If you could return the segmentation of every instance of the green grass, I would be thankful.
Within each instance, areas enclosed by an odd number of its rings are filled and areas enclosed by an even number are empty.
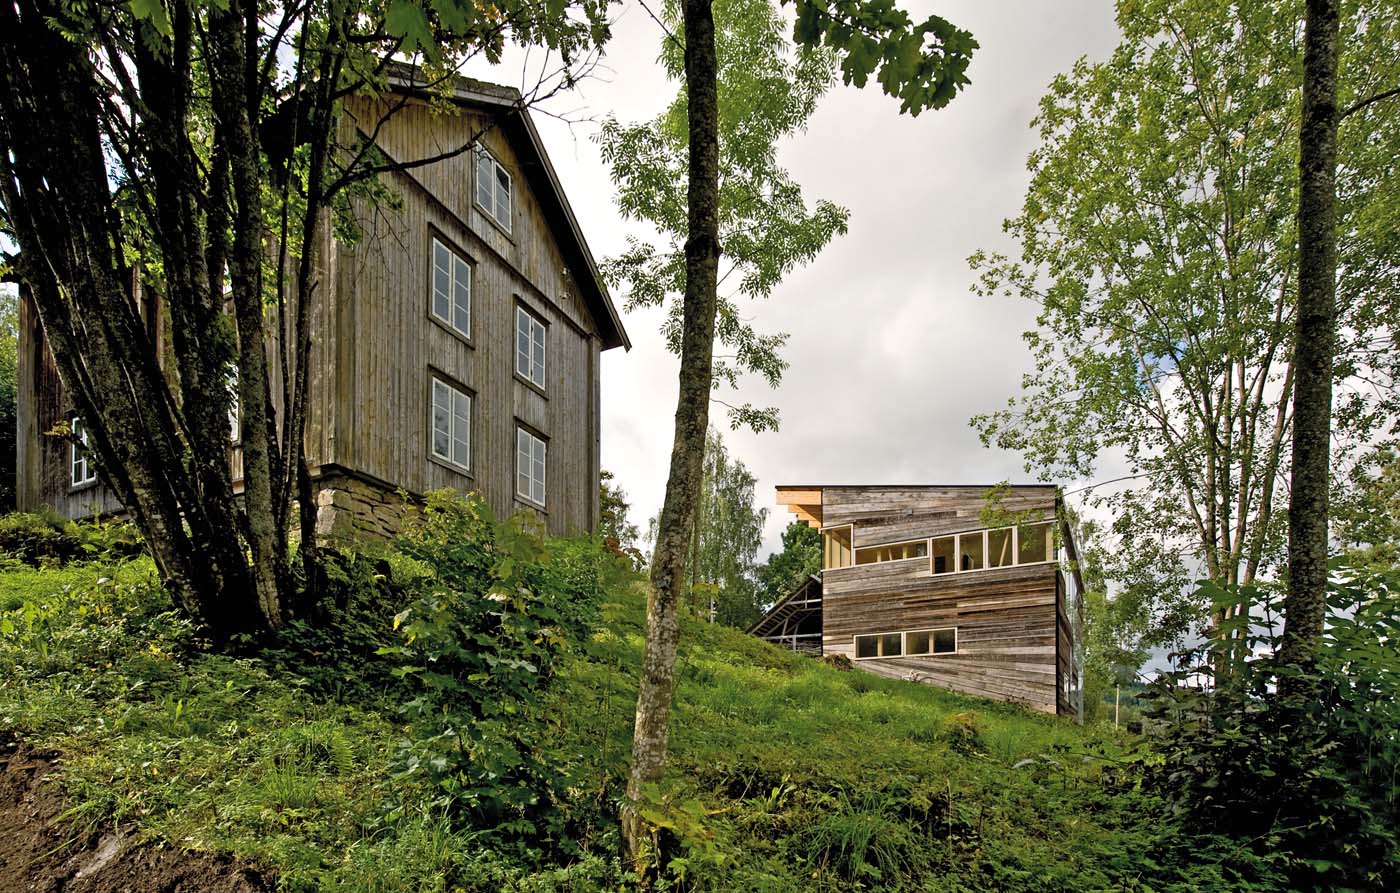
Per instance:
[[[626,766],[643,632],[644,595],[638,580],[611,589],[597,632],[571,650],[539,711],[554,747],[590,768],[559,808],[571,829],[571,848],[551,851],[452,821],[418,779],[393,772],[395,748],[406,733],[392,689],[346,683],[327,693],[326,673],[280,655],[233,657],[208,652],[159,589],[150,562],[138,560],[38,569],[11,563],[0,574],[0,727],[65,755],[62,774],[79,823],[135,822],[143,833],[189,847],[235,853],[275,870],[285,890],[390,891],[471,890],[606,890],[626,887],[614,821]],[[1154,861],[1170,846],[1149,825],[1140,798],[1114,784],[1119,748],[1110,728],[1084,729],[1062,719],[913,684],[827,667],[726,628],[685,620],[667,782],[650,797],[675,888],[736,891],[957,890],[1155,890],[1228,889],[1209,869],[1172,869]],[[380,632],[389,640],[392,611],[386,611]]]

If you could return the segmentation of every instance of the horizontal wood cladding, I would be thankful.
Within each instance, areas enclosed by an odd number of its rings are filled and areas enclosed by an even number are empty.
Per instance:
[[[824,594],[827,598],[853,594],[875,594],[893,592],[910,592],[925,589],[940,591],[956,590],[977,593],[990,597],[1009,590],[1015,591],[1021,582],[1032,579],[1038,587],[1049,586],[1052,594],[1057,567],[1052,562],[933,575],[929,557],[828,569],[823,572]]]
[[[856,664],[864,670],[927,682],[969,694],[1015,701],[1046,712],[1057,712],[1057,570],[1053,564],[1035,565],[933,576],[925,560],[922,572],[911,571],[912,560],[824,571],[823,652],[854,656],[854,635],[953,627],[958,629],[958,652],[953,654],[858,660]]]
[[[935,536],[983,527],[980,516],[987,504],[985,487],[955,487],[833,486],[822,488],[822,524],[826,527],[853,523],[855,547]],[[1054,517],[1057,493],[1053,486],[1022,486],[1010,488],[998,505],[1007,512],[1030,512],[1047,519]]]
[[[339,335],[337,461],[346,467],[419,493],[446,487],[479,492],[501,517],[529,507],[516,497],[516,430],[521,424],[546,440],[546,504],[541,516],[553,534],[593,530],[598,470],[597,389],[600,344],[590,316],[566,309],[572,300],[563,288],[556,254],[552,276],[526,275],[512,264],[520,251],[499,251],[502,232],[469,208],[467,156],[404,174],[389,175],[384,181],[399,197],[398,207],[359,207],[364,239],[339,254],[339,284],[347,298]],[[432,375],[471,395],[470,468],[466,470],[430,458],[429,389]],[[429,300],[432,238],[436,237],[464,257],[472,268],[470,332],[464,336],[432,318]],[[542,393],[515,375],[515,307],[520,304],[546,323],[546,381]],[[550,236],[523,196],[518,199],[512,245],[541,247]],[[453,187],[433,172],[440,165],[459,164],[461,182]],[[447,191],[446,202],[424,190],[420,177]]]

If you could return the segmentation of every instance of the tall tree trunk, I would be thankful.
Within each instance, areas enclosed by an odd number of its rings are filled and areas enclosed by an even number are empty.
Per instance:
[[[635,717],[633,752],[621,824],[628,852],[638,870],[647,868],[645,845],[648,835],[636,807],[646,785],[661,780],[666,759],[679,629],[676,609],[686,580],[686,560],[701,482],[709,412],[717,302],[719,181],[718,174],[717,63],[711,0],[683,0],[683,11],[689,140],[688,220],[682,342],[673,447],[666,493],[659,520],[648,601],[646,646]]]
[[[244,33],[254,31],[244,23],[249,10],[240,0],[233,0],[225,10],[212,13],[210,20],[210,41],[214,51],[209,60],[213,105],[228,154],[233,200],[233,245],[230,267],[240,352],[238,384],[242,414],[245,536],[250,547],[257,602],[267,628],[278,629],[283,623],[282,593],[287,576],[286,528],[278,522],[285,515],[276,507],[274,473],[279,464],[277,425],[272,413],[265,338],[262,272],[265,238],[262,216],[263,182],[260,154],[253,123],[260,100],[249,72],[256,69]]]
[[[1307,0],[1305,24],[1302,120],[1300,134],[1298,234],[1299,240],[1299,287],[1295,353],[1294,428],[1288,554],[1289,581],[1284,603],[1285,624],[1281,653],[1283,662],[1307,668],[1316,660],[1324,624],[1327,575],[1329,458],[1335,330],[1337,99],[1339,12],[1337,0]]]

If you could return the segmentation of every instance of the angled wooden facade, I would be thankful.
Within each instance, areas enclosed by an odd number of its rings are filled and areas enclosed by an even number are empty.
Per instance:
[[[355,100],[346,108],[341,141],[348,146],[371,134],[388,160],[405,163],[445,155],[438,161],[382,175],[380,185],[389,199],[353,206],[362,237],[347,246],[325,235],[319,256],[306,447],[323,510],[356,527],[381,508],[399,489],[413,495],[444,487],[479,492],[501,517],[521,510],[537,513],[556,535],[593,530],[597,522],[600,454],[600,352],[630,344],[534,125],[515,90],[464,80],[457,83],[451,104],[431,100],[412,83],[413,70],[401,68],[394,92],[377,104]],[[21,303],[19,504],[22,509],[52,508],[71,518],[121,510],[116,498],[100,481],[78,481],[72,447],[43,433],[72,414],[36,315],[27,301]],[[237,478],[240,458],[235,444],[230,456]],[[152,298],[154,320],[165,317]]]
[[[942,686],[965,693],[1017,702],[1045,712],[1078,715],[1080,689],[1077,632],[1080,627],[1080,582],[1068,529],[1058,521],[1058,488],[1034,485],[1011,487],[995,504],[1000,521],[990,528],[983,520],[987,486],[851,486],[779,487],[778,497],[797,517],[822,532],[824,558],[819,587],[803,584],[800,598],[783,599],[751,629],[757,636],[801,650],[844,655],[863,670]]]

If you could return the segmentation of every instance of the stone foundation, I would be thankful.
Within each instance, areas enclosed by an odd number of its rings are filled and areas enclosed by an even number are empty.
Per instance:
[[[316,529],[318,540],[332,543],[339,540],[390,539],[399,532],[416,508],[394,492],[355,478],[339,476],[318,481],[316,498],[317,508]]]

